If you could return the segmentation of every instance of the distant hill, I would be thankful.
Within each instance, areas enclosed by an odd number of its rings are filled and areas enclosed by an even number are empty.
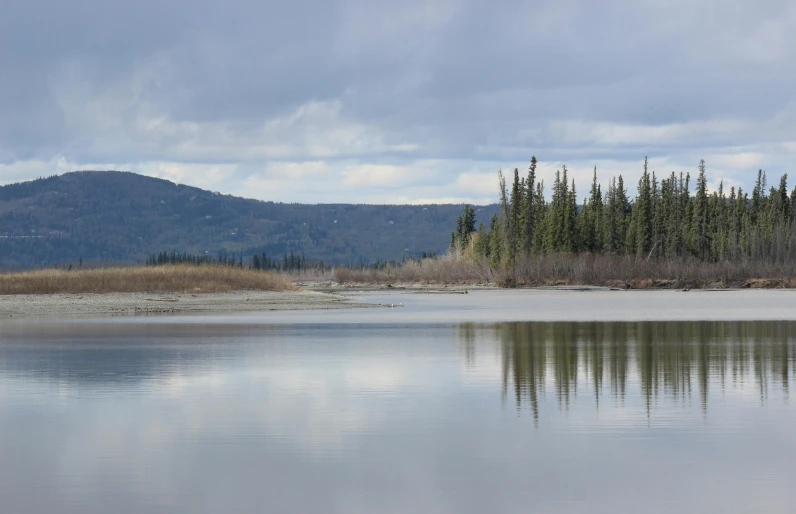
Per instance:
[[[248,256],[264,251],[273,256],[279,256],[286,252],[304,253],[308,259],[336,263],[357,263],[396,259],[425,252],[444,253],[463,205],[415,205],[290,204],[243,199],[127,172],[107,171],[82,171],[0,187],[0,268],[19,268],[51,265],[79,259],[105,261],[143,262],[149,254],[166,250],[217,255],[224,252]],[[477,220],[487,223],[497,206],[477,207]]]

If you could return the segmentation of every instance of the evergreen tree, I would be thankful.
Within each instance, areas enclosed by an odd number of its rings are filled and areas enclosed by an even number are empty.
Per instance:
[[[652,193],[651,197],[652,203],[652,247],[649,255],[657,257],[663,255],[664,249],[664,244],[663,239],[665,231],[664,218],[662,206],[662,193],[654,170],[652,176]]]
[[[614,178],[609,186],[608,203],[605,209],[605,236],[606,238],[605,249],[608,253],[615,253],[619,254],[624,253],[628,222],[628,214],[631,207],[627,199],[627,192],[624,186],[623,178],[620,174],[618,178]]]
[[[648,161],[645,156],[644,166],[644,170],[638,184],[638,196],[633,208],[634,214],[635,226],[633,227],[635,234],[633,235],[634,241],[633,245],[628,244],[628,248],[635,248],[636,253],[641,256],[645,256],[652,250],[653,232],[653,198],[650,177],[648,170]]]
[[[544,241],[544,249],[548,252],[559,251],[563,237],[563,213],[565,198],[565,192],[566,186],[562,186],[561,172],[557,169],[553,186],[552,199],[546,214],[544,225],[545,238]]]
[[[532,236],[533,240],[532,247],[532,252],[537,253],[541,253],[545,251],[545,239],[546,235],[545,226],[545,221],[548,214],[548,206],[544,196],[544,180],[537,182],[536,191],[534,195],[533,226],[534,227]]]
[[[509,199],[505,178],[501,169],[498,173],[499,177],[499,187],[500,215],[498,218],[500,229],[499,234],[502,239],[500,243],[499,251],[492,254],[498,256],[502,259],[509,259],[510,263],[514,263],[509,258],[508,248],[511,247],[510,235],[512,231],[510,224],[511,219]]]
[[[489,244],[488,249],[488,254],[493,267],[502,264],[504,242],[503,225],[495,213],[490,220]]]
[[[456,231],[452,233],[449,246],[449,251],[455,254],[459,254],[463,253],[470,243],[472,234],[475,232],[475,211],[473,207],[469,205],[465,205],[463,214],[457,217]]]
[[[458,219],[451,246],[472,249],[466,254],[481,258],[487,257],[493,266],[512,267],[518,257],[529,254],[584,251],[634,255],[644,259],[674,259],[693,256],[706,261],[735,261],[740,260],[780,262],[796,257],[796,187],[789,194],[786,175],[781,176],[778,186],[767,189],[766,171],[759,170],[751,197],[740,188],[731,188],[727,198],[723,181],[709,195],[705,161],[700,161],[693,197],[688,173],[671,174],[659,181],[646,158],[635,198],[630,201],[621,175],[610,179],[605,196],[597,179],[595,167],[589,193],[579,208],[575,181],[570,179],[566,165],[556,172],[549,202],[544,197],[544,181],[538,178],[536,157],[531,159],[527,178],[521,179],[517,169],[509,192],[503,174],[499,172],[500,213],[491,218],[488,232],[482,223],[474,237],[475,213],[469,205]],[[163,253],[149,257],[148,262],[191,262],[191,255]],[[303,255],[293,267],[304,268]],[[220,256],[218,261],[228,262],[226,255]]]
[[[583,249],[590,252],[596,252],[602,250],[604,237],[602,229],[603,225],[603,205],[601,189],[597,181],[597,169],[595,165],[593,172],[593,179],[588,200],[584,202],[582,211],[583,221],[583,232],[582,239]]]
[[[515,167],[510,200],[509,210],[508,237],[507,246],[508,262],[513,264],[516,260],[516,254],[521,248],[521,244],[524,239],[522,232],[521,218],[523,203],[522,205],[523,190],[524,188],[519,176],[519,171]]]
[[[697,179],[692,222],[692,232],[691,237],[693,250],[696,256],[704,260],[708,259],[709,241],[708,229],[709,225],[709,215],[707,189],[707,181],[705,173],[705,161],[701,159],[699,167],[699,174]]]
[[[523,234],[523,249],[526,254],[532,252],[535,227],[536,173],[537,161],[535,156],[532,156],[529,167],[528,174],[525,182],[524,197],[524,204],[522,212]]]
[[[566,252],[576,252],[579,250],[577,228],[577,198],[574,178],[571,183],[571,188],[566,193],[566,202],[564,214],[564,229],[563,233],[564,239],[562,249]],[[564,176],[566,179],[566,167],[564,167]]]
[[[476,239],[473,250],[476,257],[480,259],[485,258],[489,256],[489,237],[483,222],[480,222],[476,237]]]

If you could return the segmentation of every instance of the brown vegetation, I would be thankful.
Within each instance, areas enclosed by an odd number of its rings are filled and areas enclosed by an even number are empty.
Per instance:
[[[651,260],[632,256],[582,254],[578,255],[560,255],[537,256],[522,260],[516,265],[514,276],[519,285],[546,285],[551,283],[600,285],[637,289],[662,288],[791,287],[796,286],[796,263],[784,263],[780,264],[764,261],[745,261],[710,263],[694,259]],[[506,273],[504,279],[511,279]]]
[[[228,266],[209,265],[205,266],[183,265],[168,265],[152,267],[126,267],[68,271],[52,269],[0,274],[0,294],[102,293],[121,292],[176,292],[209,293],[243,290],[265,290],[272,291],[296,289],[288,278],[275,273],[249,270]]]
[[[337,268],[335,275],[339,283],[380,284],[400,283],[413,284],[480,284],[489,283],[504,287],[521,287],[573,285],[588,285],[617,287],[629,289],[678,288],[796,288],[796,263],[775,263],[759,261],[743,262],[708,263],[694,259],[651,260],[627,255],[581,254],[550,254],[529,256],[520,259],[513,267],[494,269],[485,262],[464,258],[446,257],[406,263],[402,266],[388,267],[382,270]]]
[[[337,282],[348,284],[390,284],[394,283],[417,284],[486,284],[494,282],[493,272],[486,264],[470,260],[451,257],[445,257],[425,259],[420,261],[408,261],[401,265],[388,265],[381,269],[366,268],[362,269],[339,267],[335,269],[335,278]]]

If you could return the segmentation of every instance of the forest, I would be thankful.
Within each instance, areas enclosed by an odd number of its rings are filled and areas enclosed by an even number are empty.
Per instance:
[[[700,161],[692,192],[690,173],[671,173],[660,177],[649,169],[646,157],[635,198],[630,199],[622,175],[612,178],[604,189],[598,181],[596,166],[589,192],[579,201],[575,181],[569,178],[566,165],[556,172],[548,202],[544,181],[537,178],[537,159],[533,157],[525,177],[516,168],[510,186],[502,172],[498,173],[499,212],[493,215],[486,226],[482,221],[476,230],[475,209],[466,205],[450,240],[450,252],[455,255],[485,261],[495,268],[506,270],[533,255],[579,254],[631,256],[646,261],[696,260],[707,263],[750,262],[772,264],[791,262],[796,254],[796,188],[789,192],[787,188],[787,174],[782,175],[778,183],[769,187],[765,171],[759,170],[751,193],[731,186],[727,191],[722,180],[714,190],[709,191],[705,160]]]
[[[73,264],[81,258],[87,263],[142,264],[155,253],[163,251],[215,256],[233,254],[247,262],[265,252],[271,260],[263,266],[271,269],[299,268],[284,262],[284,255],[305,255],[307,261],[358,266],[420,257],[426,253],[445,253],[447,244],[447,234],[464,205],[398,205],[324,204],[312,205],[245,199],[127,172],[85,170],[0,187],[0,270]],[[479,207],[479,215],[487,219],[498,209],[496,205]]]

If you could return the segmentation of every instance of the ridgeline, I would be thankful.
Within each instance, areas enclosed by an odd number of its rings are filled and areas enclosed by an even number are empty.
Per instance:
[[[423,253],[445,253],[447,233],[464,205],[411,205],[291,204],[244,199],[127,172],[105,171],[83,171],[0,187],[0,270],[48,266],[81,260],[87,262],[144,263],[150,255],[166,250],[214,256],[237,254],[247,260],[264,253],[278,260],[293,252],[315,262],[357,265],[419,256]],[[482,207],[478,215],[488,218],[497,210],[496,206]]]

